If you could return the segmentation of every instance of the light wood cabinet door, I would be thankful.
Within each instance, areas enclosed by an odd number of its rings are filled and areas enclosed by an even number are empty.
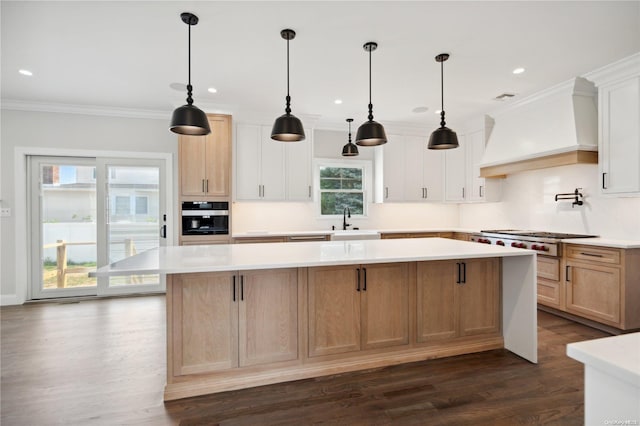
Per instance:
[[[457,313],[459,304],[458,300],[459,296],[455,286],[456,268],[456,262],[452,261],[417,262],[417,286],[416,290],[417,300],[417,342],[424,342],[453,338],[457,335],[459,317]]]
[[[427,342],[464,336],[498,332],[500,328],[500,260],[495,258],[474,259],[421,262],[417,263],[417,342]]]
[[[239,326],[239,358],[240,366],[246,366],[293,360],[298,359],[298,294],[297,269],[287,269],[263,270],[242,272],[239,276],[240,281]]]
[[[620,324],[621,286],[620,268],[579,262],[567,261],[566,266],[566,307],[568,312],[598,321],[616,325]]]
[[[361,281],[362,349],[369,349],[409,344],[409,267],[407,263],[393,263],[391,264],[363,265],[360,269]]]
[[[487,259],[472,259],[462,261],[463,273],[463,284],[456,286],[460,294],[460,311],[459,332],[460,336],[474,335],[499,332],[499,321],[500,291],[499,287],[500,279],[500,261],[496,257]]]
[[[230,116],[210,115],[208,117],[212,133],[206,136],[206,153],[205,196],[226,197],[230,195],[231,146],[231,121]]]
[[[182,196],[203,196],[205,193],[206,165],[206,148],[207,142],[205,136],[179,136],[179,143],[180,175],[180,191]]]
[[[343,266],[317,267],[308,269],[308,324],[309,356],[312,357],[351,352],[360,350],[361,335],[360,322],[360,292],[358,291],[357,266],[353,265]]]
[[[175,376],[211,372],[238,367],[238,342],[237,337],[238,321],[238,304],[234,301],[233,282],[233,273],[228,272],[220,273],[186,274],[174,275],[172,290],[172,308],[173,370]]]
[[[230,196],[231,136],[231,117],[227,115],[212,115],[207,115],[211,129],[211,134],[204,136],[179,136],[180,189],[181,197],[200,197],[204,196],[221,197]]]

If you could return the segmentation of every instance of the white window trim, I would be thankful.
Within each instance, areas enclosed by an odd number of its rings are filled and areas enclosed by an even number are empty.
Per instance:
[[[321,202],[320,175],[320,167],[327,167],[346,168],[353,167],[361,167],[363,170],[363,187],[364,191],[363,210],[363,215],[350,214],[355,218],[368,218],[369,205],[373,200],[373,176],[372,172],[373,166],[372,161],[368,160],[363,160],[327,158],[314,158],[313,163],[313,187],[315,188],[314,195],[314,210],[316,219],[324,219],[334,221],[338,218],[342,218],[342,214],[334,215],[322,215],[320,203]]]

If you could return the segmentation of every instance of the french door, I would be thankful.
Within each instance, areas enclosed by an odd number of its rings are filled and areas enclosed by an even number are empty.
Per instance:
[[[88,275],[99,267],[165,244],[164,214],[165,198],[165,169],[163,160],[103,158],[49,157],[32,156],[30,160],[31,222],[32,247],[31,252],[31,299],[77,296],[136,293],[162,291],[165,286],[158,275],[138,275],[94,278]]]

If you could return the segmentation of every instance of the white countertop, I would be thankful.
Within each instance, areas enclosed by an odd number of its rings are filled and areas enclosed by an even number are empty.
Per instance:
[[[625,240],[605,238],[595,237],[597,238],[586,238],[568,239],[562,240],[564,243],[586,245],[627,249],[640,248],[640,241],[630,240]]]
[[[640,332],[580,342],[567,344],[567,355],[589,366],[599,370],[622,381],[627,382],[637,387],[640,387]]]
[[[442,238],[335,241],[283,243],[231,244],[162,247],[148,251],[98,269],[92,276],[106,276],[159,273],[163,274],[264,269],[278,268],[379,263],[492,257],[531,256],[536,252],[528,250],[488,245]]]

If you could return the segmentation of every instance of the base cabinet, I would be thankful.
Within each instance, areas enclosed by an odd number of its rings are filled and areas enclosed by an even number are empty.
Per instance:
[[[407,263],[394,264],[334,266],[310,268],[308,274],[309,296],[308,295],[309,356],[312,357],[409,344],[409,267]]]
[[[294,360],[298,358],[298,294],[297,269],[245,271],[238,274],[230,272],[174,275],[172,279],[172,332],[170,337],[173,350],[173,375],[178,376],[212,372],[248,366]]]
[[[451,261],[419,262],[417,266],[417,286],[416,290],[417,308],[417,342],[425,342],[466,336],[500,332],[500,290],[499,285],[500,261],[496,258]]]
[[[344,265],[246,271],[177,274],[167,275],[167,383],[164,396],[166,400],[353,371],[501,348],[505,346],[500,330],[500,259],[492,258],[455,261],[409,262]]]
[[[560,314],[566,313],[578,320],[582,318],[622,330],[631,330],[640,329],[640,312],[637,308],[640,304],[640,249],[624,249],[573,244],[564,244],[563,249],[563,261],[538,256],[537,300],[539,304],[553,308]]]

